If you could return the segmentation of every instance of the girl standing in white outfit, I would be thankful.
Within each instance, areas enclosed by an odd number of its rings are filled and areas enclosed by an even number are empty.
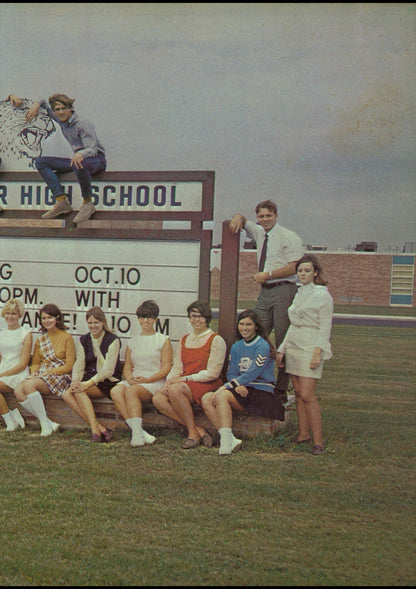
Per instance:
[[[333,308],[333,300],[327,289],[322,274],[322,269],[316,257],[311,254],[305,254],[296,264],[297,275],[301,285],[288,311],[290,326],[282,343],[279,347],[277,361],[279,366],[283,366],[283,356],[286,358],[286,372],[290,374],[294,388],[299,429],[299,434],[296,443],[310,442],[310,430],[312,430],[313,444],[313,455],[320,454],[324,449],[323,445],[320,407],[315,392],[318,380],[322,375],[324,361],[333,357],[329,340],[332,326]]]
[[[123,372],[124,380],[113,387],[110,394],[118,410],[132,431],[131,446],[141,446],[146,443],[150,444],[155,441],[155,437],[142,429],[142,406],[141,401],[150,401],[153,395],[165,382],[165,378],[171,369],[172,361],[172,345],[167,335],[156,332],[155,325],[159,315],[159,307],[154,301],[148,300],[141,304],[136,311],[141,330],[140,335],[130,339],[127,347]]]
[[[19,427],[24,428],[25,424],[24,420],[18,408],[10,411],[4,398],[1,392],[12,392],[17,385],[30,375],[28,368],[28,364],[30,360],[32,345],[32,335],[28,328],[20,326],[20,320],[24,314],[24,307],[21,301],[14,299],[10,299],[3,307],[1,314],[7,324],[7,330],[0,330],[0,413],[6,424],[6,431],[14,431]]]

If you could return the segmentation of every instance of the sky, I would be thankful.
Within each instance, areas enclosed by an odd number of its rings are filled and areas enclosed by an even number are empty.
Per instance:
[[[95,124],[96,131],[107,152],[108,171],[214,170],[216,176],[213,244],[220,243],[222,222],[238,212],[253,220],[255,204],[270,197],[279,207],[279,223],[297,232],[306,244],[327,246],[330,250],[351,247],[362,241],[376,241],[380,249],[403,248],[405,242],[416,242],[416,83],[416,3],[34,3],[0,3],[0,35],[2,100],[11,92],[28,99],[60,92],[76,98],[75,109]]]

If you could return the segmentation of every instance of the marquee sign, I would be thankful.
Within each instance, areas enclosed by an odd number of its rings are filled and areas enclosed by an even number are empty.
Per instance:
[[[88,331],[84,314],[91,306],[98,305],[103,309],[111,326],[124,343],[139,331],[135,310],[143,300],[154,299],[160,307],[160,319],[156,329],[169,335],[174,344],[190,328],[186,314],[186,306],[198,298],[210,300],[210,252],[212,244],[212,231],[205,224],[213,219],[214,172],[105,172],[92,178],[97,212],[84,228],[72,223],[73,213],[61,219],[42,220],[41,215],[49,207],[48,194],[35,172],[0,172],[0,202],[4,209],[0,216],[0,307],[11,298],[19,298],[24,302],[26,311],[23,322],[37,334],[40,326],[39,310],[43,304],[53,302],[62,309],[69,332],[78,336]],[[72,195],[74,209],[79,208],[80,194],[76,181],[68,175],[69,182],[64,182],[65,190]]]
[[[39,329],[39,309],[46,303],[52,302],[58,305],[64,313],[67,326],[72,334],[81,334],[88,331],[85,319],[85,312],[96,304],[105,311],[110,327],[124,340],[138,332],[138,322],[134,312],[140,303],[147,299],[156,299],[161,311],[158,330],[168,334],[174,340],[189,329],[186,317],[186,305],[198,298],[199,244],[175,242],[164,248],[161,256],[161,244],[138,240],[127,245],[124,240],[113,240],[110,247],[105,248],[94,240],[81,240],[37,239],[31,248],[27,239],[0,238],[0,306],[11,298],[19,298],[24,303],[26,312],[23,323],[35,331]]]
[[[132,212],[133,211],[148,211],[170,212],[202,211],[202,182],[161,182],[98,181],[93,177],[92,198],[96,209],[100,211],[113,210]],[[0,176],[0,204],[3,208],[31,210],[44,210],[53,206],[55,202],[49,189],[43,181],[33,181],[30,176],[27,182],[2,182]],[[79,208],[81,201],[80,192],[76,182],[65,182],[65,176],[63,176],[63,182],[68,197],[74,208]]]

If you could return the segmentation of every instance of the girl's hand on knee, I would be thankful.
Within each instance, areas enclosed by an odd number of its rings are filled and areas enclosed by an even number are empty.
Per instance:
[[[134,378],[134,384],[138,384],[147,383],[149,382],[149,379],[145,377],[139,376]]]
[[[168,385],[166,384],[164,384],[159,390],[158,392],[166,396],[168,396]]]
[[[86,391],[93,386],[96,386],[96,384],[94,380],[92,379],[87,380],[89,381],[82,381],[79,386],[81,392],[85,392]]]
[[[238,385],[240,386],[235,387],[235,391],[242,397],[247,397],[248,393],[248,389],[244,386],[242,385]]]
[[[71,393],[75,393],[80,391],[80,382],[71,382],[69,389]]]
[[[166,381],[166,383],[169,387],[170,384],[173,384],[179,382],[184,382],[185,378],[186,377],[178,376],[177,377],[173,377]]]

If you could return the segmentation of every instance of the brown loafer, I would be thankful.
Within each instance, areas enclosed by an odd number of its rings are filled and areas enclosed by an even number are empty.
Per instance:
[[[213,440],[211,436],[207,433],[206,433],[202,436],[201,441],[202,443],[205,447],[210,448],[213,446]]]
[[[318,455],[321,454],[324,450],[323,446],[319,445],[314,445],[312,450],[312,454],[314,455]]]
[[[201,444],[201,439],[197,440],[190,438],[188,438],[184,443],[182,446],[183,449],[191,449],[196,447]]]

